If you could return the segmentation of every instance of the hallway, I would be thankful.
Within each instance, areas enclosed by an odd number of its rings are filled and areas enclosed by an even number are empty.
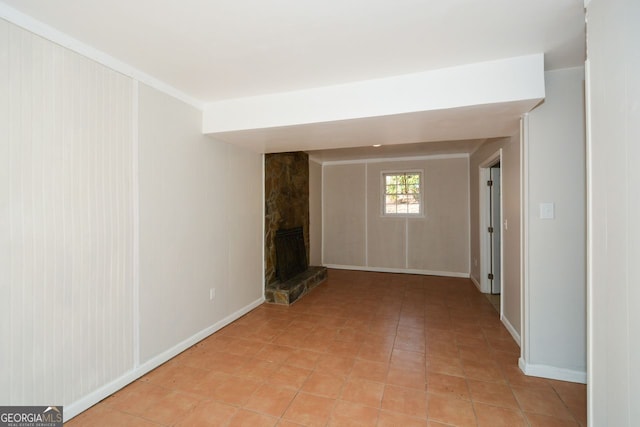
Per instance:
[[[501,323],[492,305],[468,279],[338,270],[330,270],[328,280],[291,307],[264,304],[73,419],[66,425],[121,426],[372,426],[510,426],[586,426],[586,385],[524,376],[517,366],[519,348]]]

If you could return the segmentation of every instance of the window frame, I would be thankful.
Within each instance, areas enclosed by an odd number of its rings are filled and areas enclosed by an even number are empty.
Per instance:
[[[380,172],[380,201],[381,205],[380,210],[380,216],[387,218],[425,218],[425,204],[424,169],[394,169],[392,170],[384,170]],[[410,175],[416,173],[419,177],[419,213],[386,213],[386,176],[393,175]]]

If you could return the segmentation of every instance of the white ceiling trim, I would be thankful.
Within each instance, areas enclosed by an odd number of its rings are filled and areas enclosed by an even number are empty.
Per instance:
[[[202,111],[205,103],[188,95],[172,86],[145,73],[134,67],[72,37],[1,2],[0,3],[0,18],[16,25],[30,32],[86,57],[122,74],[156,89],[182,101]]]
[[[314,159],[311,155],[309,159],[324,166],[358,164],[382,163],[393,162],[421,161],[426,160],[454,159],[461,158],[469,158],[469,153],[455,153],[453,154],[443,154],[431,155],[417,156],[399,157],[379,158],[344,160],[325,161]]]

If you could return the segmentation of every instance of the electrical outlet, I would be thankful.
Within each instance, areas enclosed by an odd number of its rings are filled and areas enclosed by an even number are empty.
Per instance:
[[[215,288],[210,288],[210,292],[209,294],[210,300],[214,300],[215,296]]]

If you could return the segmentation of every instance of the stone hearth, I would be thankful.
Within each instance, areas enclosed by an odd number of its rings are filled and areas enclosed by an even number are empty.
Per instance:
[[[284,282],[276,281],[266,286],[265,293],[265,297],[267,302],[271,303],[289,305],[293,303],[321,283],[327,278],[327,269],[324,267],[318,267],[310,266],[307,270]]]

